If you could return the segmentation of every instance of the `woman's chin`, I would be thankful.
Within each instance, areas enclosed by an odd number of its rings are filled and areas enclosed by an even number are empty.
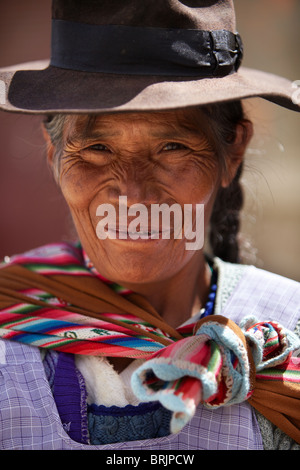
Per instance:
[[[160,250],[157,244],[153,244],[153,249],[150,249],[151,241],[150,243],[138,241],[136,243],[124,241],[124,242],[114,240],[112,244],[108,244],[102,245],[99,249],[98,253],[94,251],[91,261],[99,272],[105,277],[122,285],[137,284],[146,284],[160,281],[168,277],[168,272],[174,268],[176,264],[172,256],[172,250]],[[167,241],[165,240],[159,242],[162,243]]]

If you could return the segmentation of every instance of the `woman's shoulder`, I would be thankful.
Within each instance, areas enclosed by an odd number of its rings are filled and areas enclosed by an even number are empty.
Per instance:
[[[228,315],[236,321],[240,321],[242,316],[251,315],[255,314],[260,320],[271,319],[280,322],[285,326],[293,330],[300,318],[300,283],[296,281],[272,272],[250,265],[237,264],[225,262],[218,258],[214,258],[214,265],[218,273],[218,290],[216,300],[216,313],[221,314]]]
[[[249,281],[257,282],[257,280],[265,279],[266,282],[271,283],[281,284],[286,286],[289,285],[293,287],[298,291],[300,288],[300,283],[297,281],[276,273],[260,268],[252,264],[245,264],[233,263],[224,261],[216,256],[213,260],[213,266],[217,269],[219,276],[219,280],[221,276],[222,277],[226,278],[228,282],[237,282],[244,277],[248,276],[247,277]]]

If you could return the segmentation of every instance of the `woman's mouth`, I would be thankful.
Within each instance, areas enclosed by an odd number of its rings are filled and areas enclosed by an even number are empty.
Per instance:
[[[107,231],[107,238],[128,241],[143,241],[147,240],[150,241],[152,240],[167,239],[171,238],[171,230],[149,230],[145,228],[141,228],[138,230],[133,230],[129,228],[118,227],[114,229],[109,227]]]

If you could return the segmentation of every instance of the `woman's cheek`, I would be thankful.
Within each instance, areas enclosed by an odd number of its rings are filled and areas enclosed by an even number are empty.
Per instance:
[[[182,174],[180,178],[183,196],[182,199],[187,203],[209,204],[211,200],[217,192],[220,185],[220,178],[218,178],[216,171],[208,171],[205,169],[194,168],[189,174],[183,175]]]
[[[62,169],[60,180],[60,184],[61,190],[69,206],[75,207],[80,210],[88,209],[89,202],[94,195],[97,188],[99,184],[99,179],[97,172],[88,170],[83,168],[74,168],[69,170],[65,169],[66,170]]]

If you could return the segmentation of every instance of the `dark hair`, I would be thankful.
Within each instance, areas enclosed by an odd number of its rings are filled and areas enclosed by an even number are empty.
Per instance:
[[[244,199],[243,192],[240,182],[240,178],[242,171],[242,164],[238,170],[235,177],[229,187],[225,188],[220,188],[216,198],[210,222],[210,229],[209,240],[213,254],[225,261],[236,263],[241,262],[240,255],[240,250],[238,238],[240,227],[240,212],[243,206]]]
[[[240,262],[238,235],[240,227],[240,214],[243,204],[243,192],[240,182],[240,178],[242,171],[242,164],[238,170],[232,182],[228,187],[219,189],[214,205],[210,222],[209,242],[211,247],[212,255],[233,263]],[[214,144],[222,168],[226,173],[226,163],[230,150],[230,146],[235,139],[236,125],[245,119],[243,107],[240,101],[217,103],[200,108],[208,117]],[[57,181],[59,176],[60,157],[63,147],[63,130],[67,115],[56,115],[54,116],[48,116],[44,123],[45,127],[55,148],[53,163],[54,174]]]
[[[213,255],[218,257],[225,261],[236,263],[241,262],[238,236],[240,228],[240,216],[244,201],[244,195],[240,180],[243,168],[243,163],[242,163],[230,185],[226,188],[220,187],[214,205],[210,221],[209,241]],[[219,155],[226,166],[226,154],[228,155],[230,145],[235,140],[236,125],[246,119],[243,107],[241,101],[235,101],[219,105],[215,104],[206,107],[205,111],[216,124],[213,131],[216,135],[216,142],[219,143]]]

